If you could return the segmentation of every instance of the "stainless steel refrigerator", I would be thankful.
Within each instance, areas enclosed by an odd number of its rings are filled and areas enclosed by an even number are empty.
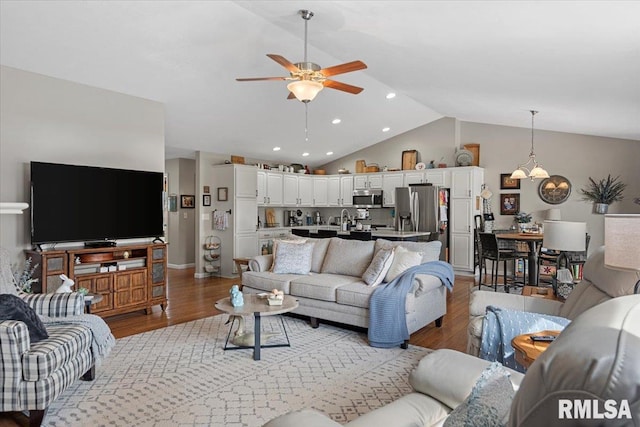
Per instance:
[[[442,243],[441,260],[448,260],[448,243],[449,189],[426,184],[415,184],[407,187],[399,187],[395,189],[396,212],[395,217],[395,228],[399,231],[416,231],[423,232],[427,231],[432,233],[428,240],[440,240]]]

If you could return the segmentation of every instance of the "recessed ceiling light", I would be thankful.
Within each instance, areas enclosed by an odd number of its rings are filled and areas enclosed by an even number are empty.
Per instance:
[[[309,153],[307,152],[305,152],[301,155],[304,157],[309,156]]]
[[[330,151],[325,154],[329,156],[335,154],[331,151]]]
[[[388,132],[390,129],[389,127],[385,127],[381,130],[384,132]]]
[[[396,93],[391,92],[386,95],[386,99],[391,99],[396,97]]]
[[[273,148],[273,151],[280,151],[281,149],[281,147],[277,147],[277,146]]]
[[[332,120],[332,124],[337,124],[341,123],[341,119],[337,118],[336,118]]]

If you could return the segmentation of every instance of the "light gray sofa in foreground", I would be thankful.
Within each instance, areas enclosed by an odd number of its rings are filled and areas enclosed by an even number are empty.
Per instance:
[[[470,296],[470,320],[468,326],[468,337],[467,352],[472,355],[478,356],[480,350],[483,320],[487,306],[492,305],[507,309],[546,314],[563,317],[572,320],[587,309],[613,298],[633,294],[635,285],[640,279],[640,272],[624,271],[606,268],[604,262],[604,246],[600,246],[588,259],[584,265],[583,278],[569,295],[565,302],[526,296],[489,291],[475,290]]]
[[[252,258],[249,263],[249,270],[242,274],[243,292],[252,293],[269,292],[275,288],[297,298],[299,306],[294,312],[311,318],[312,326],[318,327],[318,319],[327,320],[365,328],[369,326],[369,298],[375,288],[367,285],[362,279],[363,274],[370,264],[375,253],[380,249],[401,246],[411,251],[422,253],[422,262],[439,260],[441,242],[394,242],[382,239],[370,241],[347,240],[338,238],[322,239],[306,239],[314,244],[310,275],[288,274],[276,274],[269,271],[273,260],[272,254]],[[412,333],[435,321],[437,326],[441,326],[442,318],[446,313],[446,289],[437,277],[429,275],[416,275],[413,287],[406,298],[406,316],[408,331]]]
[[[517,391],[514,396],[498,400],[497,405],[504,407],[504,413],[496,410],[496,416],[512,427],[565,426],[635,426],[640,417],[640,294],[611,299],[588,310],[575,319],[531,366],[525,375],[509,370],[511,386]],[[485,390],[485,396],[466,400],[488,362],[461,352],[444,349],[435,351],[424,357],[410,375],[409,382],[415,391],[387,405],[372,411],[346,424],[349,427],[390,427],[442,426],[456,408],[456,425],[492,426],[486,415],[491,413],[489,402],[496,403],[494,390]],[[307,409],[278,416],[263,427],[339,427],[340,425],[317,411]],[[597,419],[593,408],[596,404],[601,415],[607,413],[608,417]],[[577,406],[589,404],[589,416]],[[468,417],[461,422],[459,416],[465,409]]]

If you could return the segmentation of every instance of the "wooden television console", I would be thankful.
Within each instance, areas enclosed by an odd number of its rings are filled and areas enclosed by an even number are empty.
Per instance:
[[[40,280],[32,285],[34,292],[54,292],[61,283],[60,274],[64,274],[75,281],[74,290],[85,287],[89,292],[102,295],[103,300],[92,306],[91,313],[106,317],[144,309],[146,314],[150,314],[152,305],[160,305],[164,311],[167,304],[167,247],[165,243],[150,243],[98,248],[89,248],[81,247],[56,250],[26,250],[26,257],[32,259],[32,265],[39,264],[34,276]]]

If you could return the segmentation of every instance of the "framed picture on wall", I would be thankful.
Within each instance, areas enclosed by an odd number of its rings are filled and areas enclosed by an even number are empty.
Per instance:
[[[203,206],[211,206],[211,195],[207,194],[204,194],[203,197]]]
[[[176,194],[172,194],[168,196],[168,208],[169,212],[177,212],[177,200],[178,196]]]
[[[228,187],[218,187],[217,190],[217,200],[220,201],[227,201],[228,199]]]
[[[500,195],[500,215],[515,215],[520,209],[520,194],[514,193],[504,193]]]
[[[511,174],[507,173],[505,174],[500,174],[500,189],[520,189],[520,180],[518,179],[513,179],[511,178]]]
[[[193,195],[182,195],[180,196],[181,200],[181,208],[195,208],[195,196]]]

